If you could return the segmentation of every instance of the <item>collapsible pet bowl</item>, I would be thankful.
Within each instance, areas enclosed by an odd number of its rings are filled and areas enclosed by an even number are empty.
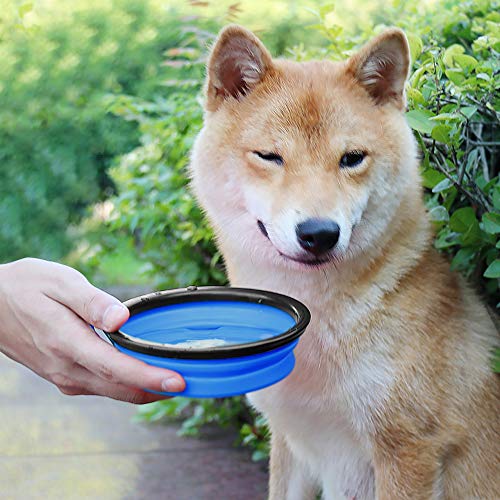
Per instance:
[[[118,350],[149,364],[173,370],[181,374],[186,382],[186,389],[181,393],[160,393],[167,395],[180,395],[190,397],[222,397],[242,394],[257,390],[278,382],[291,372],[295,363],[293,351],[310,320],[310,313],[302,303],[288,296],[261,290],[224,287],[190,287],[183,289],[158,292],[131,299],[125,302],[130,311],[130,319],[117,332],[104,332]],[[203,347],[207,345],[212,343],[214,347]]]

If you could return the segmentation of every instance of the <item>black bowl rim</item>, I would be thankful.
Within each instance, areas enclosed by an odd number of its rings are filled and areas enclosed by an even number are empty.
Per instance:
[[[154,292],[127,300],[123,304],[129,308],[131,318],[135,314],[161,306],[181,303],[220,300],[255,303],[268,305],[279,309],[291,315],[296,324],[280,335],[263,340],[242,344],[234,344],[206,349],[195,350],[189,349],[175,349],[156,342],[146,341],[129,335],[120,330],[113,332],[104,332],[114,343],[133,351],[160,357],[188,359],[216,359],[246,356],[273,350],[291,342],[299,337],[304,332],[310,321],[310,313],[306,306],[292,297],[273,292],[256,289],[218,286],[199,287],[192,286],[185,288]]]

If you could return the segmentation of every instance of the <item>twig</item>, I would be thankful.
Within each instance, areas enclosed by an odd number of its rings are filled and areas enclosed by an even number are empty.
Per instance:
[[[482,165],[483,175],[487,183],[490,181],[490,177],[489,172],[485,151],[483,147],[482,147],[478,149],[481,160]]]
[[[476,141],[470,140],[470,143],[475,146],[487,147],[489,146],[496,147],[500,147],[500,141],[489,141],[491,142],[485,141]]]
[[[449,174],[448,170],[439,163],[435,161],[434,165],[436,169],[445,175],[457,189],[467,196],[471,200],[474,205],[479,205],[484,213],[491,210],[489,203],[479,191],[476,196],[472,193]],[[440,158],[444,165],[446,165],[446,159],[443,153],[438,149],[436,149],[436,156],[440,156]],[[477,190],[477,186],[473,183],[473,187]]]
[[[498,121],[500,120],[498,113],[492,110],[480,101],[470,95],[462,96],[466,100],[468,99],[471,103],[475,104],[483,115],[486,115],[492,117]],[[449,104],[458,104],[460,105],[464,103],[455,98],[445,97],[441,98],[441,102]]]
[[[445,175],[452,183],[456,188],[460,190],[470,198],[472,202],[477,202],[473,194],[461,185],[450,175],[448,170],[439,163],[435,161],[434,165],[436,169]],[[438,149],[436,152],[436,156],[440,156],[442,161],[445,166],[446,164],[446,159],[442,153]]]
[[[463,178],[465,173],[467,164],[466,159],[466,157],[463,158],[464,161],[461,162],[461,164],[458,176],[458,182],[461,186],[462,184]],[[455,163],[457,170],[458,172],[458,167]]]
[[[481,202],[483,211],[492,211],[492,204],[484,194],[484,193],[478,186],[474,179],[472,179],[470,175],[466,170],[465,175],[468,181],[467,185],[471,187],[478,197],[480,202]]]

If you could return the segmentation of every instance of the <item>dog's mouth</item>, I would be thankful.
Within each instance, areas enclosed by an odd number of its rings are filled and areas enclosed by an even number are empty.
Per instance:
[[[282,252],[275,247],[280,256],[286,259],[306,266],[315,267],[323,265],[331,262],[332,258],[330,257],[320,258],[302,259],[290,256]],[[261,232],[270,242],[274,246],[270,238],[267,230],[265,225],[261,220],[257,220],[257,224]]]
[[[301,264],[312,267],[315,267],[323,265],[329,263],[332,259],[328,258],[320,259],[314,258],[316,259],[303,259],[295,258],[278,251],[280,256],[281,256],[286,259]]]

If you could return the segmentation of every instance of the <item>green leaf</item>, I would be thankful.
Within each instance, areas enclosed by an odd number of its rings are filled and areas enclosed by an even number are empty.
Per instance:
[[[500,259],[497,259],[491,263],[486,270],[483,275],[484,277],[489,278],[500,278]]]
[[[495,208],[495,209],[500,210],[500,187],[496,186],[498,187],[494,188],[492,197],[493,199],[493,204]]]
[[[437,141],[442,143],[447,144],[451,142],[451,138],[450,133],[453,128],[449,125],[443,124],[439,124],[434,127],[431,133],[431,137]]]
[[[445,207],[441,206],[437,206],[433,208],[429,211],[429,215],[432,221],[437,222],[444,222],[449,220],[449,216],[448,212]]]
[[[421,172],[422,179],[424,187],[431,189],[446,178],[445,175],[438,171],[431,168],[427,168]]]
[[[500,373],[500,350],[499,348],[495,348],[493,352],[492,367],[495,373]]]
[[[461,235],[461,240],[463,245],[468,246],[475,246],[481,244],[481,236],[485,234],[481,232],[479,225],[476,219],[476,222],[472,224],[466,232]]]
[[[447,189],[453,185],[451,181],[447,178],[444,179],[432,188],[432,192],[434,193],[438,193]]]
[[[424,97],[420,91],[412,87],[408,87],[407,90],[407,94],[409,99],[411,99],[414,103],[421,104],[425,104],[426,102],[425,98]]]
[[[453,213],[450,219],[450,226],[451,230],[461,234],[460,238],[463,245],[469,246],[479,244],[481,240],[481,231],[478,220],[476,218],[474,210],[470,207],[466,207],[457,210]]]
[[[443,230],[436,239],[434,244],[436,248],[442,250],[456,245],[460,242],[458,241],[459,235],[456,233],[450,233],[448,228],[445,226]]]
[[[478,61],[473,57],[465,54],[454,54],[453,59],[454,63],[458,64],[459,68],[460,66],[464,71],[469,72],[473,69],[478,65]]]
[[[476,113],[478,108],[475,106],[467,106],[460,108],[460,112],[463,114],[469,119]]]
[[[252,457],[252,461],[257,462],[268,458],[268,453],[262,450],[257,450],[253,452]]]
[[[470,153],[467,159],[466,168],[468,169],[465,171],[470,171],[470,169],[477,165],[479,154],[479,153],[478,149],[473,149]],[[476,178],[476,183],[478,182],[478,178]],[[485,190],[482,188],[481,188],[481,189]]]
[[[420,37],[412,33],[406,33],[410,48],[411,60],[413,62],[415,62],[418,58],[422,52],[423,48],[423,43]]]
[[[457,44],[453,44],[446,49],[443,55],[442,59],[444,63],[447,67],[452,67],[454,62],[454,57],[457,55],[462,54],[465,52],[465,48],[462,46]]]
[[[491,78],[490,77],[487,73],[481,72],[479,73],[477,73],[476,78],[486,81],[490,81]]]
[[[453,186],[448,191],[447,189],[446,195],[443,200],[442,205],[449,211],[450,211],[456,198],[458,194],[457,188]]]
[[[459,119],[459,117],[456,113],[452,112],[454,113],[441,113],[431,118],[432,121],[446,121],[455,120]]]
[[[475,255],[474,249],[468,248],[461,248],[457,253],[452,260],[451,265],[451,270],[464,270],[471,266],[471,262]]]
[[[474,210],[470,207],[465,207],[457,210],[453,213],[450,219],[450,227],[454,232],[464,233],[469,230],[470,227],[475,224],[478,224],[475,214]]]
[[[484,230],[490,234],[496,234],[500,233],[500,213],[489,212],[491,213],[485,213],[482,218],[483,226]]]
[[[451,82],[458,86],[462,84],[465,80],[465,76],[460,68],[450,68],[445,71],[446,75]]]
[[[435,124],[429,119],[435,115],[428,110],[418,109],[413,110],[409,111],[405,115],[410,126],[413,129],[423,133],[430,134],[435,126]]]
[[[486,253],[485,260],[488,265],[490,265],[499,255],[495,248],[490,248]]]

